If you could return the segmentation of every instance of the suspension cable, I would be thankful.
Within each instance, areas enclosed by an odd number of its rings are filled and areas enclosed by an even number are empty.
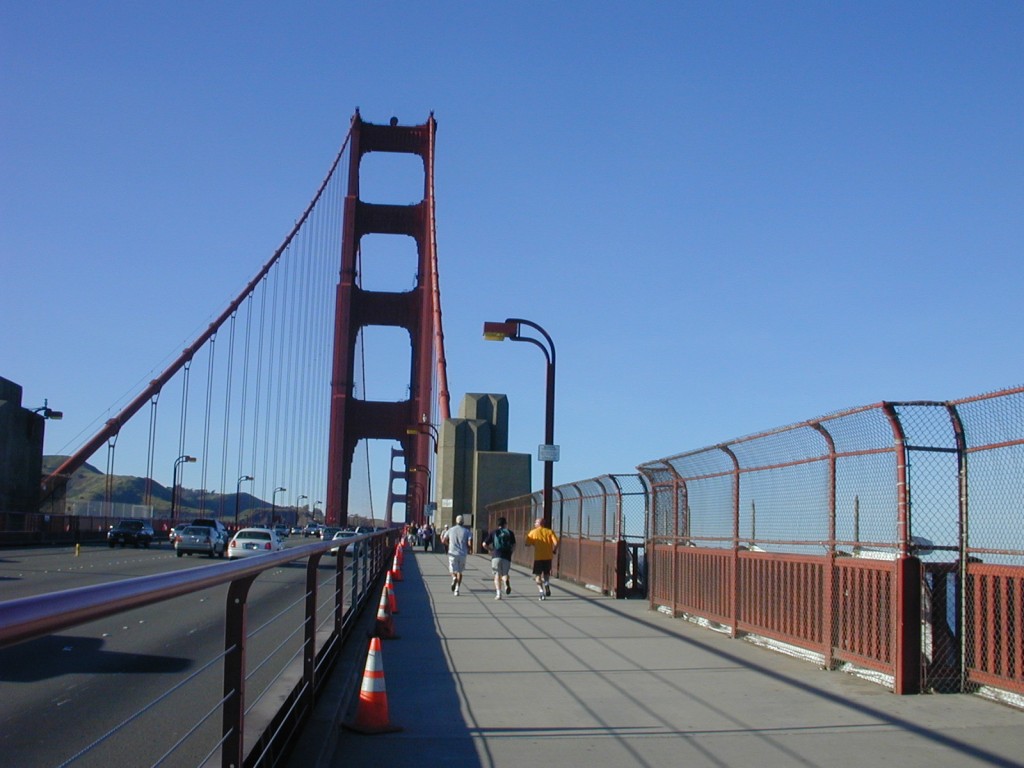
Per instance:
[[[283,242],[250,282],[215,321],[174,361],[133,400],[114,417],[108,421],[95,435],[44,479],[41,486],[41,504],[49,499],[58,488],[66,485],[66,481],[79,468],[144,405],[178,372],[187,360],[191,360],[197,350],[203,346],[234,313],[241,302],[254,288],[276,262],[306,222],[331,180],[348,146],[353,131],[350,126],[345,138],[328,171],[311,201]]]

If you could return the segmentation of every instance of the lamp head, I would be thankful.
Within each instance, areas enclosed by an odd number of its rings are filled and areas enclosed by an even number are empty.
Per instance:
[[[483,336],[485,340],[498,341],[502,341],[507,338],[512,339],[516,339],[519,334],[519,324],[513,321],[506,320],[505,322],[484,322]]]
[[[33,413],[40,414],[44,419],[53,420],[61,420],[63,417],[63,413],[49,408],[47,399],[44,399],[44,406],[39,408],[33,409]]]

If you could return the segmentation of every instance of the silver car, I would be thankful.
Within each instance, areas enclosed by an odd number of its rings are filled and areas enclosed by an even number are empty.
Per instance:
[[[181,557],[186,554],[205,554],[211,557],[223,557],[225,553],[223,540],[214,529],[206,526],[189,525],[180,531],[175,540],[175,548],[177,556]]]

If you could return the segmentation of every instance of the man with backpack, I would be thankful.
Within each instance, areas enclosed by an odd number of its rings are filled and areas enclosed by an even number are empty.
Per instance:
[[[506,595],[512,593],[509,575],[512,555],[516,542],[514,533],[507,528],[507,521],[505,517],[499,517],[497,521],[497,528],[486,536],[483,543],[484,548],[491,553],[491,565],[494,576],[495,594],[495,600],[502,600],[502,584]]]

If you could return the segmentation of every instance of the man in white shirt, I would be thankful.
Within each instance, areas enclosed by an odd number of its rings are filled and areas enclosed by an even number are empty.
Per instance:
[[[455,525],[445,531],[442,535],[442,542],[447,546],[450,571],[453,579],[451,589],[455,596],[459,596],[466,560],[472,546],[473,534],[470,528],[463,526],[463,515],[458,515],[455,519]]]

